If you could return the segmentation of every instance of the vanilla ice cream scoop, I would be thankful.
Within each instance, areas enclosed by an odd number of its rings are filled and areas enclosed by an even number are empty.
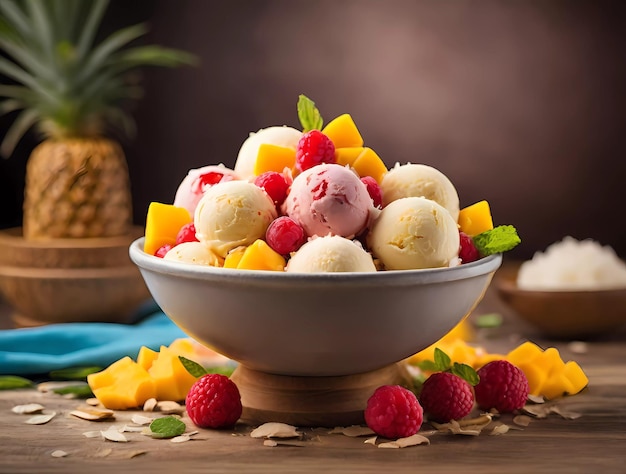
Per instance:
[[[306,243],[292,256],[287,265],[286,272],[314,273],[327,272],[373,272],[377,271],[370,254],[366,252],[359,243],[340,236],[327,236],[314,238]]]
[[[239,179],[236,173],[222,164],[218,165],[210,165],[195,169],[191,169],[180,184],[176,192],[173,205],[187,209],[192,217],[198,203],[205,191],[213,185],[223,181],[229,181]]]
[[[356,174],[347,167],[336,164],[320,164],[304,171],[295,178],[288,195],[283,205],[283,211],[291,218],[301,225],[309,237],[315,236],[338,235],[347,238],[351,238],[359,234],[368,226],[375,211],[372,200],[365,186]]]
[[[403,165],[397,164],[385,175],[381,183],[381,188],[384,206],[398,199],[406,197],[423,197],[435,201],[448,210],[455,222],[458,220],[459,210],[459,198],[456,189],[448,177],[438,170],[428,165],[407,163]]]
[[[250,133],[249,137],[244,141],[239,151],[234,168],[235,172],[243,179],[248,179],[255,176],[254,169],[258,154],[261,144],[269,144],[289,148],[296,150],[299,141],[303,134],[300,130],[286,126],[273,126]]]
[[[390,202],[381,212],[367,236],[367,243],[374,257],[378,258],[387,270],[398,270],[446,267],[457,260],[460,243],[459,233],[456,221],[444,207],[432,200],[421,197],[406,197]]]
[[[271,198],[260,188],[252,183],[245,181],[229,181],[215,184],[207,190],[196,207],[194,218],[197,238],[219,257],[225,257],[228,252],[236,247],[249,245],[257,239],[264,237],[267,227],[277,216],[276,208]]]
[[[220,258],[216,255],[206,246],[200,242],[195,241],[191,242],[186,242],[176,245],[165,254],[164,259],[200,265],[220,266],[221,262]]]

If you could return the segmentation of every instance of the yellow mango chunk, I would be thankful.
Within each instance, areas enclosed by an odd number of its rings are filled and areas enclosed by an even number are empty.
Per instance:
[[[361,177],[366,176],[370,176],[376,180],[379,185],[381,183],[384,176],[388,171],[387,167],[381,158],[371,148],[365,147],[362,152],[353,163],[352,166],[359,175]]]
[[[332,140],[335,148],[354,147],[363,147],[363,139],[352,118],[349,114],[343,114],[330,121],[321,131]]]
[[[493,221],[488,202],[485,199],[476,203],[466,207],[460,210],[458,220],[458,224],[461,231],[470,236],[474,236],[486,231],[493,229]]]
[[[153,202],[149,206],[146,221],[144,248],[145,253],[152,255],[163,245],[175,243],[177,234],[182,226],[188,223],[192,222],[192,218],[186,209],[168,204]]]
[[[532,361],[543,354],[543,349],[537,345],[529,341],[526,341],[515,348],[506,355],[506,360],[519,367]]]
[[[541,389],[541,395],[550,400],[562,397],[572,392],[574,388],[564,372],[562,367],[561,369],[553,371],[547,378]]]
[[[527,363],[523,364],[517,365],[524,373],[528,381],[529,387],[529,393],[532,395],[538,396],[542,394],[542,390],[548,376],[547,372],[541,367],[537,365],[533,365],[532,363]]]
[[[571,389],[572,391],[568,393],[571,395],[578,393],[588,385],[588,378],[579,364],[574,361],[569,361],[565,363],[563,372],[565,376],[571,384]]]
[[[157,393],[155,383],[146,370],[130,358],[126,356],[112,364],[101,372],[88,375],[87,381],[95,396],[107,409],[121,410],[138,407],[144,404],[147,399],[155,397]]]
[[[154,381],[156,386],[156,398],[159,400],[170,400],[177,401],[184,400],[189,390],[197,379],[186,370],[179,359],[177,354],[165,346],[161,346],[157,357],[154,361],[148,372]]]
[[[245,245],[234,249],[229,252],[225,258],[223,268],[231,268],[235,269],[237,268],[242,257],[246,249]]]
[[[168,347],[171,351],[179,355],[189,354],[194,352],[194,344],[190,338],[178,338],[171,343]]]
[[[285,168],[293,169],[295,167],[296,155],[296,150],[288,147],[284,147],[271,144],[260,144],[253,170],[254,175],[257,176],[268,171],[273,171],[282,173]]]
[[[260,239],[258,239],[245,249],[237,266],[238,269],[259,270],[284,271],[286,263],[285,258],[272,249],[266,242]]]
[[[152,365],[155,359],[157,358],[158,354],[157,352],[145,346],[142,346],[139,351],[137,358],[137,364],[139,365],[147,371]]]
[[[364,151],[366,147],[346,147],[342,148],[335,148],[335,157],[336,163],[345,166],[347,165],[352,166],[357,159]]]

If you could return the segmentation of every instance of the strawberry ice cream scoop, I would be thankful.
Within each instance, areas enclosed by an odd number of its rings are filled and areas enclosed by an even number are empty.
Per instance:
[[[355,173],[348,168],[337,164],[320,164],[304,171],[295,178],[290,191],[283,205],[283,212],[302,226],[309,237],[318,236],[335,235],[351,238],[361,233],[369,224],[375,209],[366,187]]]
[[[187,209],[192,216],[196,207],[201,198],[208,188],[220,182],[235,180],[239,179],[236,172],[222,165],[210,165],[195,169],[191,169],[182,181],[179,186],[176,193],[173,205]]]

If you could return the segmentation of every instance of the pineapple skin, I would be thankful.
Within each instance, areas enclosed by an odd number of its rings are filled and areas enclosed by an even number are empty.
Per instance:
[[[132,201],[128,168],[125,155],[121,147],[116,141],[105,138],[74,138],[54,139],[50,138],[40,143],[32,152],[27,163],[23,215],[23,237],[28,240],[42,240],[64,238],[99,238],[126,235],[132,228]]]

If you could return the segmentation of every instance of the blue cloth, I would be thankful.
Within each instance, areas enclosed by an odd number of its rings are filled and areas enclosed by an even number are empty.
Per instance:
[[[161,345],[168,345],[175,339],[187,336],[153,302],[149,302],[138,312],[135,324],[107,323],[63,323],[31,328],[0,330],[0,375],[21,375],[44,374],[54,370],[73,367],[90,366],[105,367],[125,356],[136,357],[141,346],[146,346],[157,351]]]

